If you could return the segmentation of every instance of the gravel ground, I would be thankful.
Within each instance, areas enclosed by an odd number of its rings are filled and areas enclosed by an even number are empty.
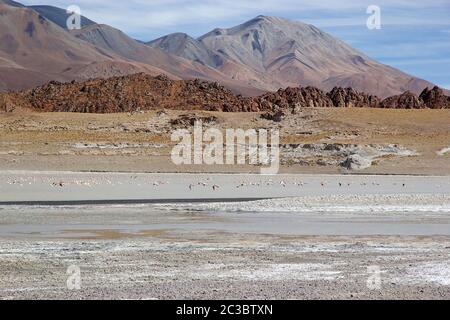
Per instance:
[[[154,238],[143,240],[47,241],[2,241],[0,247],[0,299],[7,299],[450,299],[450,239],[445,237],[281,237],[253,235],[210,234],[183,235],[180,240],[176,240],[180,235],[167,233],[164,241]],[[72,265],[79,266],[81,274],[81,290],[69,290],[67,268]],[[375,277],[379,271],[380,286]]]

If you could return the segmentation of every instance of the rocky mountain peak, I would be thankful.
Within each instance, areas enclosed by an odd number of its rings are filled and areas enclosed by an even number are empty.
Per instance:
[[[211,66],[234,79],[239,79],[264,90],[277,91],[280,87],[313,86],[327,90],[337,87],[349,87],[384,98],[391,95],[400,94],[408,89],[417,94],[430,83],[410,76],[396,69],[383,65],[312,25],[273,16],[261,15],[232,28],[216,28],[195,40],[191,38],[188,45],[178,37],[170,36],[161,38],[150,43],[151,46],[157,46],[164,51]],[[385,86],[378,86],[382,82]]]
[[[0,90],[27,88],[47,81],[121,75],[142,71],[152,74],[166,73],[173,78],[188,79],[196,77],[219,82],[244,95],[254,95],[269,91],[274,92],[280,88],[313,86],[328,91],[335,87],[345,88],[350,87],[360,92],[365,92],[382,98],[400,94],[406,90],[419,94],[425,87],[434,85],[377,62],[339,40],[311,25],[278,17],[261,15],[234,27],[215,29],[196,39],[184,33],[174,33],[145,44],[131,38],[121,31],[105,25],[99,25],[87,19],[83,20],[84,28],[69,33],[65,28],[67,13],[62,9],[49,6],[13,7],[22,5],[10,0],[0,0],[2,10],[7,12],[0,20],[0,54],[2,60]],[[447,102],[435,89],[433,93],[425,93],[432,101],[430,105]],[[349,92],[340,92],[338,96],[354,101]],[[18,73],[26,75],[19,78]],[[22,17],[26,11],[27,18]]]
[[[213,68],[217,68],[224,63],[224,58],[208,49],[202,42],[184,33],[173,33],[147,43],[148,46],[162,50],[167,53],[181,57]]]

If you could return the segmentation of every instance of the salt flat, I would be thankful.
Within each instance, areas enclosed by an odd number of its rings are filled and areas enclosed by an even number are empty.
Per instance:
[[[243,175],[92,173],[58,172],[0,172],[0,269],[0,299],[7,299],[224,299],[450,299],[450,182],[448,177],[400,176],[283,175],[277,176]],[[78,266],[81,271],[81,290],[68,290],[68,266]],[[379,272],[381,286],[374,288],[368,285],[374,266]],[[41,201],[50,203],[42,205],[20,203],[8,204],[4,201]],[[105,199],[103,204],[78,201]],[[108,203],[114,199],[129,200],[121,204]],[[68,201],[62,205],[52,205],[50,201]],[[243,198],[258,199],[254,201],[239,201]],[[135,203],[138,198],[152,201]]]
[[[324,195],[407,194],[450,194],[450,176],[415,176],[337,175],[303,175],[289,174],[272,176],[268,175],[248,174],[162,174],[140,173],[93,173],[69,172],[14,171],[0,171],[0,202],[41,201],[119,200],[196,199],[223,199],[295,197]]]

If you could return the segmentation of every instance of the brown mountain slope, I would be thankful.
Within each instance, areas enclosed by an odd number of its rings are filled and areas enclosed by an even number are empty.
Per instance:
[[[224,64],[225,57],[208,49],[204,44],[184,33],[173,33],[147,43],[149,47],[159,48],[171,54],[212,67],[213,68],[217,68]]]
[[[6,6],[0,6],[0,14],[3,16],[0,20],[0,56],[9,60],[25,68],[36,70],[44,70],[48,73],[59,73],[70,64],[75,65],[87,64],[93,61],[109,61],[113,59],[82,42],[82,41],[75,39],[66,32],[41,16],[32,10],[24,8],[14,8]]]
[[[0,0],[0,91],[27,89],[51,80],[66,81],[101,77],[105,78],[142,72],[152,75],[165,74],[174,79],[188,79],[199,78],[210,81],[217,81],[236,93],[253,96],[287,87],[314,86],[327,91],[335,87],[349,87],[383,97],[400,94],[407,90],[419,94],[426,87],[434,87],[430,83],[405,74],[400,71],[374,61],[338,40],[310,25],[278,18],[261,16],[236,27],[228,29],[217,29],[196,40],[184,34],[174,34],[151,42],[148,46],[132,39],[119,30],[106,26],[91,23],[83,29],[70,33],[34,10],[9,0]],[[54,21],[60,21],[63,13],[53,10],[49,13]]]
[[[0,4],[0,89],[10,90],[27,88],[53,80],[65,81],[75,79],[83,79],[94,76],[108,76],[121,75],[144,71],[156,75],[164,71],[154,67],[125,60],[111,52],[97,48],[71,35],[33,10],[26,8]]]
[[[259,16],[254,19],[235,27],[227,29],[216,29],[197,39],[195,45],[183,46],[175,42],[186,41],[179,37],[167,36],[149,43],[164,50],[187,57],[191,56],[212,58],[215,54],[215,61],[224,61],[215,67],[226,74],[236,73],[236,77],[258,87],[273,91],[280,87],[312,85],[329,91],[336,86],[353,88],[383,97],[409,90],[418,94],[426,87],[434,86],[430,83],[406,74],[398,70],[375,61],[328,34],[311,25],[275,17]],[[190,39],[191,45],[194,40]],[[203,50],[200,55],[199,49]],[[202,61],[207,64],[208,60]],[[240,68],[235,66],[246,66]]]
[[[244,63],[241,63],[228,57],[220,52],[215,52],[209,49],[200,41],[182,33],[174,33],[147,43],[147,46],[160,49],[170,54],[179,56],[216,69],[231,79],[235,82],[240,82],[252,87],[257,88],[262,91],[274,91],[286,85],[267,74],[251,68]]]
[[[97,47],[111,51],[122,57],[132,60],[137,61],[162,68],[167,71],[179,77],[204,77],[208,78],[221,77],[215,69],[207,69],[202,66],[176,56],[172,56],[160,50],[149,47],[129,37],[119,30],[106,25],[94,24],[79,30],[71,31],[76,37],[92,44]],[[209,77],[208,73],[214,74]]]
[[[99,48],[111,51],[124,58],[160,68],[170,75],[174,75],[179,79],[191,79],[198,78],[211,81],[219,81],[236,92],[247,95],[261,93],[249,85],[236,79],[232,79],[227,75],[205,64],[183,58],[143,44],[131,38],[118,29],[105,25],[96,24],[71,32],[78,38],[84,40]]]
[[[213,51],[219,51],[231,58],[262,72],[270,74],[272,78],[277,80],[286,86],[311,85],[330,91],[334,86],[349,87],[383,97],[409,90],[419,93],[426,87],[432,85],[425,81],[411,77],[393,68],[380,64],[335,38],[313,26],[280,18],[261,16],[239,26],[229,29],[218,29],[201,37],[200,41]]]

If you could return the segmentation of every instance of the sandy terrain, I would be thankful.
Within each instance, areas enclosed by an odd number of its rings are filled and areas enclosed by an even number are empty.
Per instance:
[[[181,115],[190,114],[194,117],[216,117],[217,121],[207,126],[221,129],[232,128],[280,128],[283,146],[281,157],[282,167],[281,172],[298,173],[341,173],[346,171],[340,164],[350,154],[355,153],[370,157],[372,166],[357,173],[450,175],[450,165],[448,149],[450,145],[450,110],[394,110],[372,109],[306,109],[296,115],[291,115],[280,123],[263,120],[258,113],[226,113],[200,112],[194,113],[173,111],[144,113],[131,115],[125,114],[96,115],[92,114],[34,113],[0,114],[0,169],[41,170],[171,172],[258,172],[259,168],[252,166],[174,166],[169,157],[173,145],[170,141],[170,133],[179,128],[169,123]],[[309,145],[309,149],[304,148],[304,144]]]

